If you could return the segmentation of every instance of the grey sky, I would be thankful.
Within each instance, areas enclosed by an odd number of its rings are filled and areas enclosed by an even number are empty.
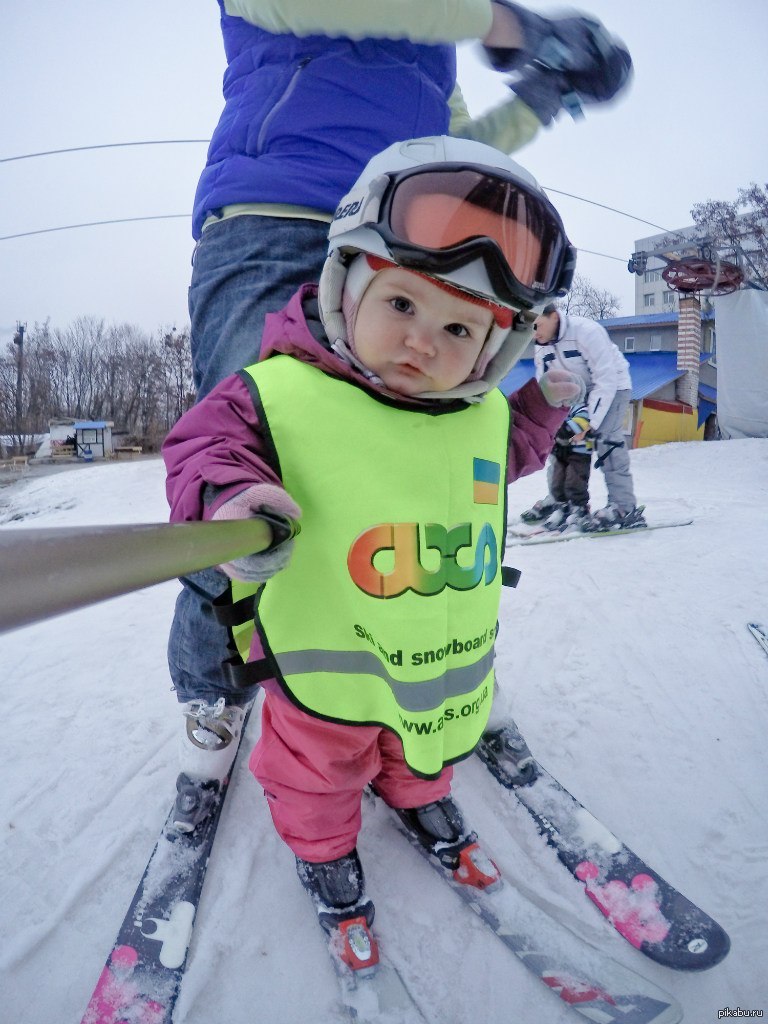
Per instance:
[[[577,125],[564,115],[515,156],[546,186],[593,200],[670,229],[689,224],[691,204],[711,198],[735,199],[737,187],[768,181],[768,149],[765,116],[768,5],[762,0],[647,0],[643,4],[587,0],[582,4],[625,40],[635,60],[635,78],[628,94],[609,109],[591,112]],[[3,58],[0,64],[0,158],[60,148],[142,140],[208,138],[219,114],[224,62],[215,0],[133,0],[129,3],[45,0],[30,4],[7,0],[0,7]],[[186,295],[192,246],[188,218],[69,230],[0,242],[0,344],[11,338],[17,320],[65,326],[81,314],[134,323],[149,331],[187,323]],[[188,213],[206,149],[204,144],[109,149],[0,163],[0,236],[72,224],[121,218]],[[574,244],[618,259],[580,255],[578,271],[620,297],[624,315],[634,312],[634,279],[625,269],[635,239],[655,233],[654,227],[551,192]],[[472,44],[460,46],[459,80],[471,111],[477,113],[505,97],[503,80],[482,65]],[[553,10],[554,5],[531,2],[533,10]]]

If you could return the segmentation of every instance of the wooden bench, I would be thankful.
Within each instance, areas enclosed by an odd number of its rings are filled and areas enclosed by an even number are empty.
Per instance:
[[[143,450],[142,446],[115,446],[113,450],[117,459],[122,454],[128,455],[130,458],[134,458],[138,454],[142,454]]]
[[[58,444],[51,445],[51,457],[54,459],[74,458],[76,455],[76,450],[74,445]]]
[[[28,456],[13,456],[11,460],[11,470],[20,472],[22,473],[26,471],[28,467]]]

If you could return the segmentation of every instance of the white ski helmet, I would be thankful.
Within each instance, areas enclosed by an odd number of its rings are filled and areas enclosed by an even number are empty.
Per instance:
[[[575,268],[575,251],[568,240],[559,215],[533,177],[511,158],[492,147],[466,139],[441,136],[397,142],[373,157],[337,209],[329,232],[329,254],[320,278],[319,297],[320,314],[331,341],[348,341],[342,301],[348,266],[355,255],[366,253],[445,282],[479,298],[522,314],[512,331],[494,325],[484,348],[482,380],[462,384],[444,398],[480,396],[500,382],[517,360],[528,342],[533,312],[569,289]]]

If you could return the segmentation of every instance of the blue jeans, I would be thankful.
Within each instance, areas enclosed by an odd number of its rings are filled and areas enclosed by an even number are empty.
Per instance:
[[[257,360],[266,313],[280,310],[302,283],[317,281],[326,255],[328,224],[319,221],[245,215],[215,223],[205,230],[195,250],[189,296],[193,372],[199,400],[227,376]],[[244,704],[254,696],[255,690],[233,690],[220,663],[228,656],[229,631],[215,620],[210,602],[228,588],[228,578],[216,569],[208,569],[181,580],[182,590],[177,600],[167,648],[170,673],[179,701],[202,699],[212,703],[222,695],[231,704]]]
[[[212,224],[204,232],[194,252],[192,276],[188,296],[191,330],[191,345],[194,381],[198,400],[226,377],[255,362],[258,357],[265,315],[283,308],[301,284],[318,281],[328,247],[328,224],[320,221],[251,215],[242,215]]]

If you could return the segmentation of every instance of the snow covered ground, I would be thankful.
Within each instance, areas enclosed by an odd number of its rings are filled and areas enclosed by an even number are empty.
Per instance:
[[[691,1024],[715,1022],[724,1008],[768,1011],[768,660],[746,629],[747,620],[768,621],[768,439],[668,445],[634,452],[637,493],[650,507],[675,501],[694,516],[695,525],[634,536],[509,549],[505,561],[524,570],[521,584],[503,596],[497,669],[507,704],[540,761],[636,852],[728,929],[734,946],[725,962],[704,974],[684,975],[655,966],[615,934],[540,840],[525,813],[512,803],[475,758],[457,768],[455,794],[508,876],[546,900],[598,946],[678,997]],[[0,1020],[5,1024],[78,1024],[170,804],[176,773],[174,736],[180,724],[165,665],[165,645],[177,584],[173,581],[0,637],[3,688],[0,823],[3,871],[0,880]],[[338,1019],[336,984],[308,899],[299,886],[290,853],[275,837],[260,788],[240,762],[212,860],[176,1019],[185,1024],[330,1024]],[[526,1024],[566,1024],[579,1018],[532,977],[432,873],[373,808],[367,808],[360,843],[382,943],[412,981],[433,1024],[504,1021]],[[162,521],[166,518],[161,461],[145,460],[14,482],[0,490],[1,528]],[[546,491],[542,473],[510,487],[510,510],[517,513]],[[604,500],[602,475],[593,477],[593,504]],[[254,714],[246,741],[249,748],[259,729]]]

